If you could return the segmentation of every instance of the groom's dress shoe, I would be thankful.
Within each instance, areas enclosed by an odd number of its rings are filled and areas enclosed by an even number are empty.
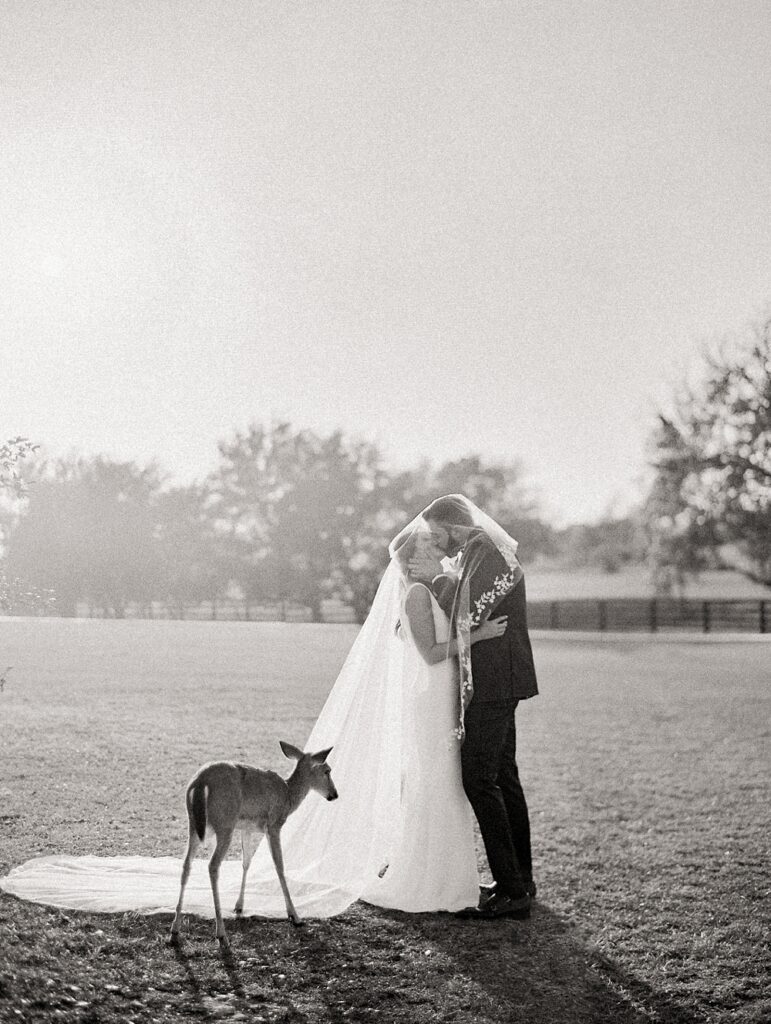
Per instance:
[[[530,918],[531,900],[528,895],[518,898],[514,898],[501,893],[495,892],[479,907],[473,907],[460,911],[456,916],[463,918],[482,920],[489,920],[506,917],[518,919],[525,919]]]
[[[492,884],[479,884],[480,894],[479,907],[483,906],[497,890],[497,883],[493,882]],[[535,899],[537,891],[536,883],[531,877],[524,880],[525,889],[531,900]]]

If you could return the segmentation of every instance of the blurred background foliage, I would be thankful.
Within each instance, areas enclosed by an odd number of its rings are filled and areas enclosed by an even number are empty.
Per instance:
[[[333,598],[353,608],[359,621],[365,616],[387,560],[387,541],[439,493],[464,492],[519,540],[522,563],[597,568],[611,574],[631,565],[648,565],[655,593],[681,592],[686,578],[702,569],[730,566],[766,586],[771,586],[771,321],[769,317],[746,337],[703,350],[696,381],[682,386],[651,432],[648,488],[643,501],[623,517],[609,515],[599,522],[558,528],[546,520],[517,460],[497,463],[475,454],[436,466],[426,460],[413,468],[388,471],[376,445],[335,432],[325,435],[284,422],[253,426],[219,442],[216,468],[202,481],[180,487],[158,465],[116,461],[101,455],[46,459],[32,442],[19,436],[0,445],[0,528],[2,532],[0,611],[47,611],[71,616],[82,603],[94,613],[123,617],[129,604],[149,609],[157,601],[182,618],[187,607],[228,598],[253,603],[291,602],[311,608],[313,619],[321,618],[322,602]]]

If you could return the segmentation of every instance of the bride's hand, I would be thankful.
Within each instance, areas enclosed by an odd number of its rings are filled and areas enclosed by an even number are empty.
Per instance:
[[[499,637],[504,634],[507,626],[507,616],[503,616],[496,618],[487,620],[477,629],[472,634],[473,638],[478,641]]]
[[[409,561],[409,570],[410,574],[414,579],[430,581],[437,575],[442,573],[442,565],[438,558],[428,549],[417,550]]]

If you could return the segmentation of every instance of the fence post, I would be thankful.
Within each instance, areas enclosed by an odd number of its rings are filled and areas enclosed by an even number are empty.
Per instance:
[[[550,629],[559,629],[559,605],[557,601],[552,601],[550,605]]]
[[[707,599],[702,602],[702,622],[703,632],[706,633],[710,632],[710,603]]]
[[[598,622],[599,630],[604,632],[607,628],[607,602],[604,600],[598,600]]]

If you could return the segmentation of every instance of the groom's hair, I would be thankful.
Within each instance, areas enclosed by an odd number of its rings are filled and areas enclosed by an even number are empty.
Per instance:
[[[434,500],[426,509],[423,514],[424,520],[432,520],[454,526],[473,526],[473,519],[466,505],[459,495],[447,495]]]

